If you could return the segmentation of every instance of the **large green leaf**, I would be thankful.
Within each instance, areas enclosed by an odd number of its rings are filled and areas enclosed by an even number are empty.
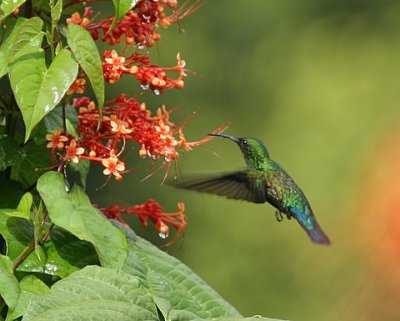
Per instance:
[[[0,295],[4,300],[9,308],[13,309],[17,304],[20,293],[20,288],[17,280],[13,274],[12,262],[9,257],[0,255]]]
[[[10,54],[10,50],[16,38],[19,33],[21,25],[27,19],[21,18],[16,19],[18,20],[11,20],[7,21],[5,38],[0,46],[0,78],[6,74],[8,66]]]
[[[18,58],[11,63],[9,73],[11,85],[17,102],[21,110],[26,128],[25,141],[27,141],[33,129],[46,114],[48,114],[60,101],[77,76],[78,70],[78,64],[67,49],[61,49],[48,69],[46,67],[44,53],[39,46],[37,54],[28,54]],[[29,51],[30,44],[20,50],[24,50],[27,46]]]
[[[121,231],[110,223],[97,209],[92,206],[89,199],[82,189],[75,185],[71,192],[67,193],[65,189],[65,182],[62,174],[55,172],[49,172],[40,177],[37,184],[37,188],[47,208],[50,217],[53,223],[67,230],[81,239],[92,243],[96,250],[103,266],[120,268],[124,265],[127,255],[127,242],[125,237]]]
[[[67,41],[76,59],[81,67],[87,75],[90,81],[98,103],[98,107],[101,111],[104,103],[104,81],[103,70],[100,56],[97,47],[90,34],[85,28],[75,24],[68,24]]]
[[[23,321],[65,321],[69,320],[80,321],[104,321],[159,320],[155,305],[147,289],[133,276],[125,272],[114,269],[91,266],[72,274],[68,277],[56,283],[50,290],[48,295],[43,296],[32,302],[24,316]]]
[[[182,263],[175,258],[162,251],[148,242],[135,235],[132,230],[115,222],[124,232],[128,240],[128,258],[124,267],[124,271],[136,276],[146,288],[148,288],[157,306],[165,320],[174,321],[208,320],[217,321],[278,321],[271,319],[265,318],[258,316],[245,318],[211,288],[205,282]]]
[[[9,15],[13,12],[27,0],[2,0],[0,3],[0,22]]]
[[[177,259],[160,250],[148,242],[135,235],[128,229],[124,229],[128,239],[128,258],[124,268],[125,271],[136,276],[149,288],[156,303],[162,314],[166,320],[186,320],[203,319],[221,317],[241,317],[240,313],[222,298],[199,277]]]
[[[45,284],[39,279],[33,275],[28,275],[21,280],[19,284],[21,291],[16,308],[9,310],[6,321],[10,321],[15,319],[23,315],[31,302],[39,295],[43,295],[48,293],[49,289],[46,284]]]

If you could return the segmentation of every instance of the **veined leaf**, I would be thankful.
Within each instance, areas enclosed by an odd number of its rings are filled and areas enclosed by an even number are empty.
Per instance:
[[[98,50],[96,45],[89,32],[81,26],[74,24],[68,24],[67,41],[76,59],[81,67],[87,75],[90,81],[98,103],[98,107],[101,111],[104,103],[104,80],[102,64]]]
[[[25,140],[28,140],[33,129],[39,122],[44,117],[60,102],[65,93],[77,76],[78,69],[78,65],[70,53],[67,49],[61,49],[48,69],[46,67],[44,53],[40,46],[32,48],[32,45],[27,44],[20,50],[28,53],[25,55],[19,54],[18,59],[13,59],[9,69],[10,82],[17,102],[22,114],[26,129]],[[36,48],[36,52],[31,51]]]
[[[9,49],[8,60],[8,64],[15,60],[22,56],[36,53],[41,52],[40,48],[43,38],[43,34],[41,30],[43,25],[43,21],[38,17],[34,17],[30,19],[26,19],[20,18],[18,20],[22,21],[20,26],[17,30],[17,33],[13,40],[11,47]]]
[[[25,314],[23,320],[26,321],[55,321],[60,320],[89,321],[93,320],[100,321],[128,321],[135,320],[158,321],[159,319],[155,305],[148,290],[142,286],[138,280],[133,276],[120,270],[91,266],[74,273],[53,285],[48,294],[39,298],[32,302]]]
[[[128,241],[128,258],[123,270],[137,277],[145,287],[149,289],[153,299],[165,320],[172,321],[187,321],[191,320],[202,321],[272,321],[278,321],[258,316],[245,318],[211,288],[199,277],[181,262],[175,258],[162,251],[148,242],[135,235],[133,231],[117,222],[113,223],[118,226],[124,231]]]
[[[121,231],[115,227],[96,209],[92,205],[89,199],[82,189],[75,185],[71,192],[67,193],[65,189],[65,183],[62,174],[54,172],[48,172],[41,176],[37,184],[37,188],[45,204],[52,222],[57,225],[67,230],[81,239],[92,243],[97,252],[102,265],[109,267],[121,268],[124,264],[127,256],[127,242],[125,237]]]
[[[20,288],[17,280],[13,274],[12,262],[9,257],[0,255],[0,285],[1,283],[0,291],[0,295],[4,300],[9,308],[13,309],[17,304],[20,293]]]
[[[48,293],[49,289],[40,279],[33,275],[28,275],[21,280],[19,284],[20,284],[21,293],[19,297],[18,302],[15,308],[10,310],[9,311],[7,316],[6,321],[10,321],[15,319],[23,315],[31,302],[39,295],[43,295]]]
[[[199,277],[177,259],[160,250],[148,242],[138,237],[129,228],[123,228],[128,240],[128,258],[124,268],[125,271],[136,276],[149,288],[155,302],[166,320],[182,320],[209,319],[219,317],[243,317],[232,306],[221,297]]]
[[[19,18],[16,20],[11,20],[9,24],[8,21],[6,25],[7,29],[4,41],[1,43],[0,48],[0,78],[6,74],[8,66],[10,54],[10,50],[13,44],[15,39],[19,33],[22,23],[27,20],[23,18]]]

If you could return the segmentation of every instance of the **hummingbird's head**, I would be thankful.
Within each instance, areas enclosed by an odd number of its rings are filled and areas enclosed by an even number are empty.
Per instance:
[[[215,136],[220,137],[227,138],[237,143],[240,148],[245,159],[247,164],[252,167],[258,167],[257,164],[261,164],[267,159],[269,159],[269,154],[267,149],[262,141],[257,138],[251,137],[246,137],[240,138],[233,136],[225,134],[208,134],[211,136]]]

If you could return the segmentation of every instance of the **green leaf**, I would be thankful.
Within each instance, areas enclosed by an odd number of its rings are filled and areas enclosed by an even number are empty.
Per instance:
[[[5,18],[13,12],[27,0],[2,0],[0,4],[0,21],[1,23],[4,19]]]
[[[62,129],[64,125],[63,122],[63,110],[62,106],[58,106],[53,110],[44,118],[44,122],[46,127],[47,132],[51,133],[55,133],[54,132],[57,128]],[[72,124],[75,128],[78,124],[78,118],[77,113],[75,108],[71,106],[66,106],[65,109],[65,113],[67,120],[69,120]]]
[[[189,320],[206,318],[227,317],[241,317],[240,313],[224,300],[198,276],[177,259],[160,250],[148,242],[133,234],[131,230],[123,228],[128,240],[128,258],[124,267],[124,271],[136,276],[140,279],[145,286],[149,288],[155,301],[165,320]]]
[[[35,251],[38,256],[38,250],[37,250],[40,245],[40,242],[43,234],[43,230],[45,226],[43,224],[44,214],[45,216],[43,202],[40,202],[38,207],[34,210],[33,214],[34,214],[32,219],[34,236],[34,241]]]
[[[113,0],[115,15],[112,23],[110,29],[112,29],[117,21],[123,17],[127,12],[137,4],[139,0]]]
[[[21,157],[17,163],[13,166],[11,172],[11,178],[22,183],[25,187],[29,187],[36,183],[37,179],[44,173],[44,169],[48,168],[50,161],[50,153],[44,144],[37,145],[34,141],[31,141],[23,147],[23,150],[25,157]]]
[[[96,250],[103,266],[120,268],[124,265],[127,255],[127,246],[126,239],[122,232],[111,224],[98,210],[93,207],[87,195],[76,184],[69,194],[65,190],[65,183],[62,174],[54,172],[48,172],[38,179],[37,188],[45,204],[52,222],[57,225],[67,230],[81,239],[92,243]]]
[[[111,31],[114,27],[117,21],[121,19],[125,14],[139,2],[139,0],[113,0],[114,9],[115,13],[114,18],[110,26],[108,31]]]
[[[96,97],[99,109],[102,109],[104,102],[104,80],[102,64],[98,50],[96,45],[89,32],[84,28],[75,24],[68,24],[67,41],[76,59],[81,67],[87,75],[89,79]]]
[[[13,274],[12,262],[9,257],[0,255],[0,285],[1,283],[0,291],[0,295],[4,300],[9,308],[13,309],[17,304],[20,293],[20,288],[17,280]]]
[[[147,289],[145,289],[135,277],[119,270],[94,266],[90,266],[72,274],[68,277],[56,283],[49,292],[49,294],[41,297],[31,303],[26,312],[23,319],[25,321],[56,321],[60,320],[89,321],[93,320],[100,321],[104,321],[159,320],[154,303]]]
[[[33,197],[31,193],[28,192],[24,194],[24,195],[21,199],[19,204],[17,208],[17,211],[23,214],[22,218],[30,219],[30,213],[33,202]]]
[[[23,218],[29,220],[30,218],[30,210],[33,202],[33,198],[31,193],[27,192],[23,196],[20,201],[18,207],[15,209],[0,209],[0,213],[3,215],[7,215],[9,217],[16,217]]]
[[[53,268],[53,274],[63,277],[65,277],[74,272],[88,265],[96,265],[100,264],[95,250],[92,244],[84,240],[80,240],[72,234],[61,228],[55,227],[51,232],[51,243],[46,244],[47,260],[46,265],[49,272],[51,265]]]
[[[8,136],[4,136],[0,137],[0,171],[2,171],[6,169],[6,168],[15,164],[22,158],[26,156],[23,150],[14,139]]]
[[[40,247],[42,262],[38,257],[36,253],[32,251],[23,261],[18,267],[16,271],[25,272],[36,272],[65,277],[85,266],[91,264],[98,264],[97,255],[92,245],[88,242],[80,240],[70,233],[60,228],[55,227],[51,232],[50,239],[44,245]],[[17,217],[10,217],[5,214],[4,210],[0,210],[0,233],[6,241],[6,253],[13,261],[18,258],[23,251],[34,242],[34,229],[31,222]]]
[[[8,66],[10,54],[10,50],[20,30],[22,23],[27,20],[23,18],[19,18],[16,20],[12,20],[8,21],[5,25],[6,30],[5,38],[0,46],[0,78],[6,74]]]
[[[76,77],[78,72],[78,64],[67,49],[61,49],[48,69],[46,69],[44,51],[38,46],[36,54],[28,53],[19,57],[10,64],[9,73],[11,86],[13,90],[15,97],[22,114],[26,129],[25,141],[28,140],[33,129],[40,121],[44,117],[58,104]],[[28,44],[20,50],[28,52],[32,50],[32,45]]]
[[[68,163],[68,167],[72,170],[78,173],[79,173],[80,179],[80,184],[84,189],[86,186],[86,182],[90,167],[90,161],[88,160],[80,160],[79,163],[70,162]]]
[[[32,223],[24,219],[16,217],[10,217],[3,211],[7,211],[3,209],[0,212],[0,233],[6,241],[6,253],[8,257],[12,260],[16,259],[26,248],[33,240],[33,228]]]
[[[17,33],[15,37],[13,37],[13,43],[9,49],[8,60],[8,64],[20,57],[27,55],[36,53],[41,52],[40,48],[43,38],[43,34],[41,30],[43,25],[43,21],[38,17],[34,17],[30,19],[18,19],[22,21],[20,26],[17,30]]]
[[[58,0],[56,4],[51,8],[51,18],[53,22],[54,26],[58,22],[61,16],[62,11],[63,7],[63,0]]]
[[[40,295],[44,295],[48,293],[49,289],[46,284],[45,284],[39,279],[33,275],[28,275],[21,280],[19,284],[21,289],[21,293],[19,297],[18,302],[14,310],[9,310],[6,321],[10,321],[15,319],[23,315],[31,302]]]
[[[38,272],[50,275],[56,275],[62,277],[66,277],[70,274],[88,265],[99,264],[96,253],[92,245],[88,242],[80,240],[70,233],[60,228],[54,227],[50,235],[50,240],[40,247],[41,255],[41,259],[39,259],[37,254],[33,252],[18,266],[17,270],[21,272]]]

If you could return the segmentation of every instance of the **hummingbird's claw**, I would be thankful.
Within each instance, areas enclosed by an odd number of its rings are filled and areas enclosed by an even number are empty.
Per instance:
[[[276,211],[275,212],[276,220],[279,222],[281,222],[283,219],[282,213],[278,210]]]

